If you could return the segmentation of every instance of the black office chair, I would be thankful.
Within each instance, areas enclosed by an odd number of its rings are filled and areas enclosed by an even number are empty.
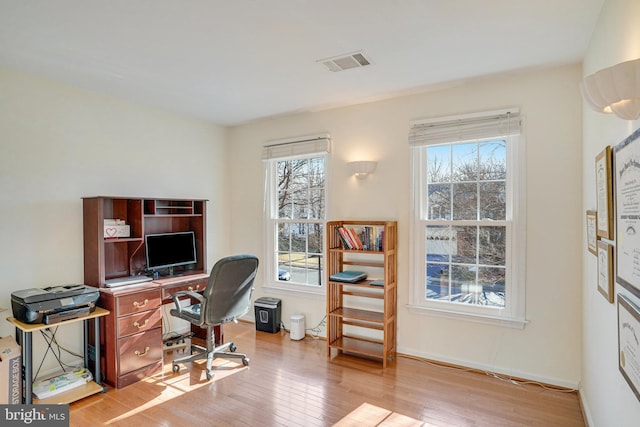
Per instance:
[[[247,313],[250,309],[253,284],[258,268],[258,258],[252,255],[236,255],[221,259],[213,266],[208,283],[201,295],[193,291],[181,291],[171,295],[176,307],[169,312],[174,316],[188,321],[207,330],[206,348],[192,344],[192,348],[200,352],[174,360],[172,366],[173,372],[178,372],[180,368],[178,364],[206,358],[206,374],[208,381],[213,377],[212,366],[214,358],[220,357],[241,359],[244,366],[249,365],[249,359],[245,354],[235,353],[236,346],[231,342],[215,347],[215,336],[214,327],[233,321]],[[186,296],[196,299],[198,303],[184,307],[180,305],[179,299]]]

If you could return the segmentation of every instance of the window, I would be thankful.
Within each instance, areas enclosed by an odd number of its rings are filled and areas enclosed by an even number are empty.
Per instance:
[[[524,237],[524,152],[521,134],[521,119],[517,111],[512,110],[417,122],[413,123],[409,139],[411,147],[413,170],[412,251],[411,308],[419,311],[426,310],[448,316],[473,316],[477,319],[520,327],[524,325]]]
[[[330,145],[328,137],[315,137],[302,140],[279,142],[264,147],[263,156],[266,172],[265,215],[267,235],[265,239],[266,245],[265,255],[267,280],[264,286],[299,291],[316,293],[323,292],[324,233],[326,217],[326,172]]]

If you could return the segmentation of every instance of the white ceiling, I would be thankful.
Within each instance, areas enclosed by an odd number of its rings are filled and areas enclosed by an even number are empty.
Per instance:
[[[166,109],[224,125],[233,125],[265,117],[358,103],[425,90],[445,83],[487,75],[579,62],[583,57],[604,0],[108,0],[0,0],[0,65],[137,102]],[[361,50],[374,62],[370,66],[333,73],[316,61]]]

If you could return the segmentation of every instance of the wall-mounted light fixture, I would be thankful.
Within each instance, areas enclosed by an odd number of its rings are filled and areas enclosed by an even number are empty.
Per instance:
[[[584,78],[580,86],[583,97],[594,111],[604,113],[613,113],[624,120],[637,120],[640,116],[640,59],[624,62],[601,70]]]
[[[349,162],[348,165],[351,172],[354,175],[359,179],[363,179],[367,177],[367,176],[375,171],[378,162],[372,161],[356,161],[354,162]]]

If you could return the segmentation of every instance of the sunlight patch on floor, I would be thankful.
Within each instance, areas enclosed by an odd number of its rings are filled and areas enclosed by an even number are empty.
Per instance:
[[[164,388],[161,392],[153,399],[144,404],[139,406],[134,409],[109,420],[106,424],[114,423],[125,420],[133,415],[141,413],[157,405],[165,403],[188,392],[213,383],[234,374],[249,369],[240,363],[224,359],[215,359],[213,363],[214,376],[211,380],[207,380],[205,369],[206,360],[182,364],[179,373],[172,373],[172,363],[167,363],[164,367],[162,372],[144,379],[142,381]]]
[[[435,425],[411,418],[371,404],[364,403],[335,424],[334,427],[435,427]]]

